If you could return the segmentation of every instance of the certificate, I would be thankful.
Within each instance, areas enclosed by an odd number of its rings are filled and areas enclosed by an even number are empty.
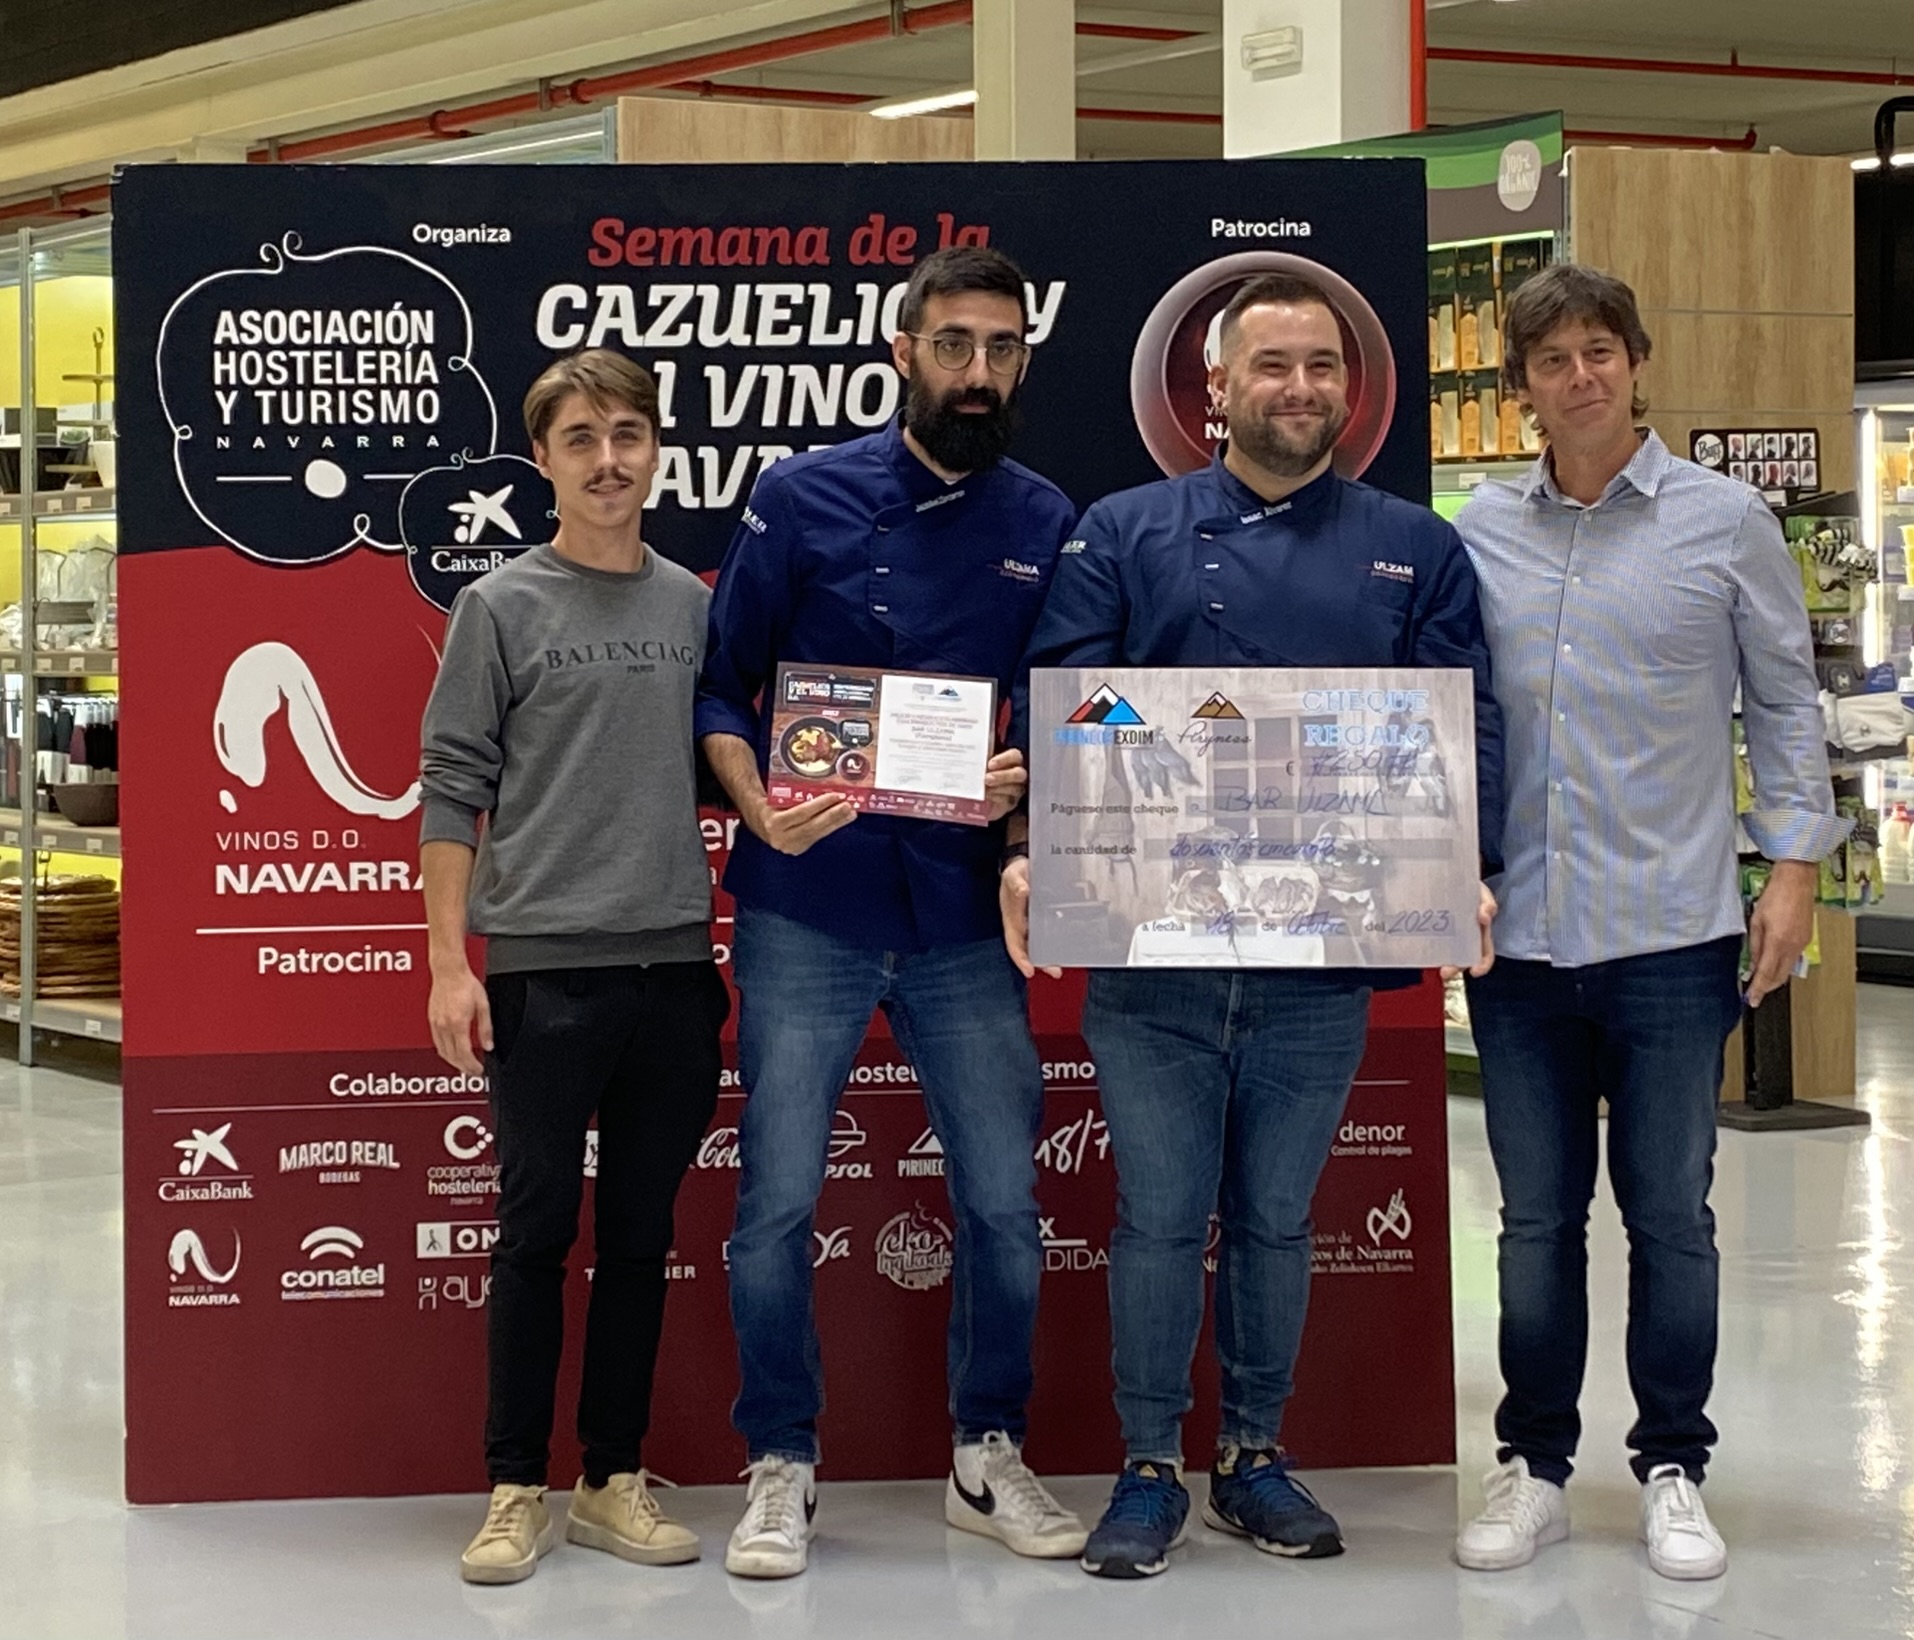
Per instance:
[[[766,790],[772,805],[784,808],[827,793],[842,795],[861,811],[982,825],[989,822],[984,776],[995,742],[996,685],[991,679],[782,662],[777,669]]]
[[[1116,669],[1038,669],[1031,678],[1030,953],[1040,966],[1431,967],[1479,961],[1479,889],[1472,674],[1461,670]]]

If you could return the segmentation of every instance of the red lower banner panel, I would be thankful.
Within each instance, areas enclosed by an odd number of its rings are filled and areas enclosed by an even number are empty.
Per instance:
[[[127,1494],[135,1503],[481,1490],[488,1254],[495,1230],[496,1171],[484,1093],[421,1051],[129,1058],[126,1065]],[[1452,1460],[1454,1421],[1442,1039],[1428,990],[1386,1004],[1316,1199],[1315,1281],[1286,1444],[1309,1466],[1426,1464]],[[949,1462],[944,1363],[952,1235],[941,1162],[911,1070],[888,1040],[872,1040],[841,1102],[813,1238],[817,1306],[826,1368],[825,1461],[834,1479],[934,1476]],[[1041,1471],[1108,1472],[1120,1457],[1111,1393],[1107,1280],[1116,1180],[1087,1051],[1074,1035],[1043,1035],[1049,1102],[1037,1154],[1044,1271],[1028,1453]],[[740,1089],[730,1084],[680,1201],[669,1314],[646,1463],[684,1484],[730,1481],[744,1458],[728,1420],[737,1374],[726,1292],[725,1244],[735,1200]],[[571,1263],[553,1483],[570,1484],[578,1453],[569,1433],[589,1277],[592,1148],[587,1140],[584,1226]],[[1185,1449],[1200,1460],[1215,1432],[1216,1368],[1205,1331]]]

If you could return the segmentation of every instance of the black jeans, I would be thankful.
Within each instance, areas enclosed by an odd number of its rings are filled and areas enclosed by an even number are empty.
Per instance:
[[[489,1309],[489,1398],[485,1448],[490,1483],[545,1484],[562,1342],[565,1259],[577,1235],[587,1127],[595,1111],[599,1130],[595,1217],[596,1266],[588,1308],[578,1425],[590,1485],[639,1467],[664,1312],[675,1196],[716,1106],[721,1067],[719,1036],[730,1002],[714,963],[694,962],[501,974],[487,979],[496,1043],[487,1069],[501,1179]]]
[[[1718,1433],[1706,1413],[1717,1349],[1718,1261],[1710,1193],[1724,1043],[1741,1015],[1736,975],[1740,940],[1729,939],[1574,968],[1500,958],[1486,977],[1469,982],[1471,1015],[1480,1056],[1488,1136],[1504,1199],[1499,1247],[1500,1362],[1507,1391],[1496,1414],[1499,1462],[1520,1455],[1539,1478],[1566,1483],[1581,1431],[1579,1409],[1589,1330],[1586,1228],[1599,1158],[1598,1101],[1608,1099],[1607,1165],[1630,1245],[1625,1359],[1639,1417],[1627,1436],[1638,1480],[1659,1464],[1676,1463],[1699,1483]]]

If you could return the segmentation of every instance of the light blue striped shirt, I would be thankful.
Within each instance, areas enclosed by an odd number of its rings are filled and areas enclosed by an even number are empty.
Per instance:
[[[1633,460],[1587,508],[1559,492],[1546,455],[1519,481],[1485,483],[1455,521],[1476,568],[1497,696],[1505,718],[1507,806],[1495,941],[1499,954],[1571,967],[1702,943],[1742,932],[1733,801],[1731,724],[1737,685],[1759,807],[1742,818],[1752,842],[1770,859],[1821,860],[1841,842],[1850,824],[1835,816],[1802,582],[1774,515],[1754,489],[1674,457],[1652,431]]]

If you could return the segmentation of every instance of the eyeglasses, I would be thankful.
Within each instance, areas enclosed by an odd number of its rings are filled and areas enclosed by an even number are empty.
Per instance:
[[[929,341],[936,363],[946,370],[959,371],[968,368],[979,349],[979,344],[967,335],[905,333],[915,340]],[[1009,375],[1021,368],[1031,349],[1023,342],[1010,337],[998,336],[981,345],[988,367],[995,374]]]

